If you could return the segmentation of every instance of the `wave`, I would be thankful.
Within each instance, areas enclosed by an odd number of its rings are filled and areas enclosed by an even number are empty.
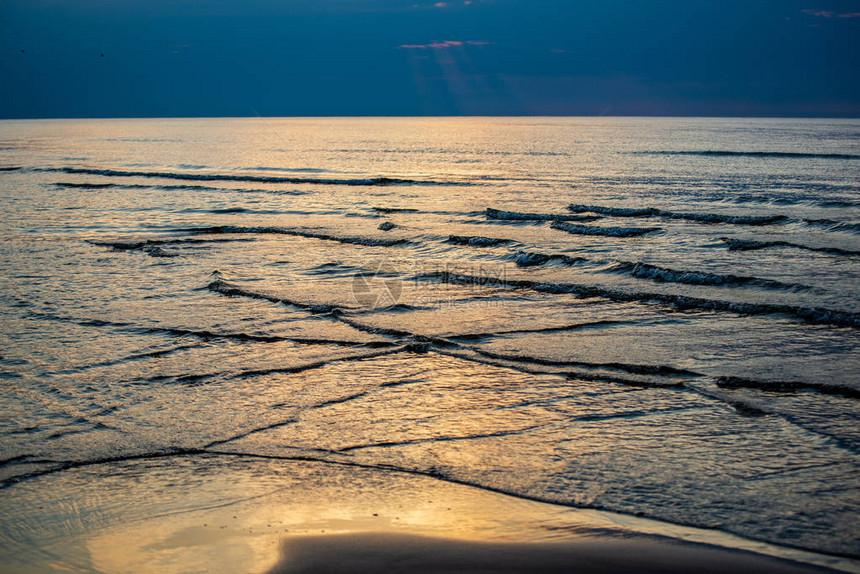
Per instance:
[[[388,154],[427,155],[446,154],[461,156],[465,155],[498,156],[569,157],[570,153],[545,151],[529,151],[517,152],[498,150],[481,150],[483,151],[457,149],[453,148],[444,147],[442,148],[420,148],[398,149],[385,149],[373,150],[366,148],[362,149],[358,148],[352,149],[347,148],[343,149],[319,149],[307,150],[312,152],[335,153],[347,153],[351,154],[358,153]],[[267,150],[270,151],[291,151],[293,150]]]
[[[474,276],[442,271],[420,274],[416,276],[417,280],[431,280],[445,283],[493,288],[503,288],[524,289],[540,292],[558,294],[571,294],[585,298],[600,298],[613,301],[664,305],[680,310],[727,312],[743,315],[783,315],[810,323],[860,328],[860,314],[851,312],[828,309],[764,303],[749,303],[699,298],[673,294],[633,292],[619,291],[598,286],[564,283],[541,282],[526,280],[511,280],[497,276]]]
[[[245,208],[239,207],[233,207],[231,208],[220,208],[205,210],[199,210],[204,213],[221,214],[251,213],[275,214],[279,214],[280,212],[273,211],[257,210],[253,210]],[[197,212],[197,210],[189,210],[193,212]],[[189,211],[188,209],[183,211]]]
[[[600,218],[593,216],[584,216],[560,214],[529,213],[499,210],[491,208],[487,208],[485,214],[488,219],[504,220],[523,221],[591,221]]]
[[[804,219],[803,222],[809,225],[823,228],[828,231],[835,232],[845,232],[855,234],[860,233],[860,223],[842,222],[829,219]]]
[[[844,200],[822,200],[815,202],[815,204],[824,207],[853,207],[860,206],[860,201]]]
[[[150,241],[149,240],[134,242],[110,241],[87,241],[90,243],[98,246],[109,247],[116,250],[127,251],[141,251],[152,257],[161,258],[170,258],[179,256],[178,253],[169,252],[164,250],[157,241]]]
[[[304,272],[309,275],[328,276],[333,275],[354,274],[363,270],[361,267],[343,264],[338,262],[330,262],[311,267]]]
[[[275,172],[298,173],[344,173],[339,171],[319,168],[293,168],[273,167],[258,166],[254,167],[245,167],[237,168],[241,171],[266,171]],[[208,166],[199,166],[199,168],[205,168]]]
[[[408,331],[390,328],[369,326],[349,318],[344,313],[362,311],[335,304],[314,304],[278,296],[269,293],[246,290],[226,282],[216,273],[212,275],[216,278],[206,286],[209,291],[231,297],[242,297],[266,301],[273,303],[286,305],[307,311],[313,314],[324,315],[365,333],[402,339],[407,338],[412,338],[415,342],[409,344],[408,349],[417,352],[426,351],[429,345],[428,339],[418,341],[420,337]],[[404,304],[397,304],[386,308],[375,309],[370,312],[382,310],[409,311],[419,308]],[[444,344],[443,340],[438,341]]]
[[[581,213],[588,212],[617,217],[649,217],[656,216],[667,213],[655,208],[628,208],[575,204],[571,204],[566,208],[575,213]]]
[[[346,264],[339,262],[327,262],[310,268],[304,271],[305,274],[311,275],[326,276],[330,275],[361,274],[372,275],[378,277],[400,277],[401,275],[394,271],[383,269],[373,269],[366,267]]]
[[[51,313],[31,311],[30,314],[34,317],[89,327],[107,327],[142,334],[168,335],[179,338],[192,337],[203,341],[230,340],[239,342],[268,343],[289,342],[306,345],[328,345],[342,347],[374,348],[393,347],[396,343],[385,341],[356,341],[337,339],[238,332],[214,331],[206,329],[194,329],[179,327],[144,325],[131,322],[120,322],[82,317],[64,316]],[[91,364],[84,367],[106,366],[143,358],[161,356],[185,349],[194,347],[194,345],[183,345],[166,349],[129,355],[117,360]],[[259,294],[242,291],[241,296],[260,298]],[[220,274],[215,273],[214,277],[219,278]]]
[[[529,329],[518,329],[459,334],[445,337],[445,341],[452,341],[458,343],[469,343],[482,342],[493,338],[516,334],[550,333],[583,330],[599,330],[615,326],[636,324],[636,321],[600,320],[581,323],[579,323]]]
[[[175,211],[177,213],[197,213],[223,215],[238,214],[273,215],[309,215],[314,212],[295,210],[256,209],[240,207],[227,207],[223,208],[213,208],[209,209],[201,208],[186,208]],[[350,217],[350,214],[345,214],[345,217]]]
[[[107,183],[81,183],[61,182],[57,182],[53,184],[59,187],[77,189],[103,189],[117,187],[117,184]]]
[[[697,393],[701,395],[721,402],[734,409],[739,415],[747,417],[760,417],[774,414],[772,411],[764,410],[757,401],[747,399],[743,397],[730,396],[726,393],[710,391],[698,388]]]
[[[108,189],[112,188],[175,191],[199,190],[204,191],[222,191],[244,193],[263,193],[281,195],[308,195],[308,191],[290,190],[256,189],[236,188],[229,188],[201,185],[153,185],[131,184],[105,183],[87,183],[57,182],[52,185],[65,188],[78,189]]]
[[[755,226],[762,226],[789,222],[790,218],[783,215],[747,216],[738,216],[719,214],[679,213],[670,212],[667,216],[672,219],[679,219],[707,223],[724,223]]]
[[[509,239],[482,237],[483,236],[464,236],[450,235],[446,241],[446,242],[459,245],[466,245],[474,247],[490,247],[509,244],[514,242],[513,240]]]
[[[407,350],[406,346],[400,346],[393,348],[387,348],[380,350],[375,350],[363,353],[329,358],[302,364],[262,369],[252,369],[236,372],[221,372],[183,375],[179,376],[159,375],[149,377],[146,381],[153,382],[179,384],[190,386],[196,386],[220,378],[228,380],[243,379],[276,374],[294,374],[326,367],[334,363],[360,361],[381,356],[399,353]],[[293,419],[265,427],[266,430],[295,422]],[[219,444],[229,441],[216,441],[208,446]],[[259,431],[255,430],[248,433],[242,433],[241,437]],[[235,440],[235,436],[228,440]]]
[[[686,383],[676,380],[662,380],[653,378],[654,374],[674,375],[667,373],[640,374],[627,369],[620,363],[608,364],[586,363],[574,361],[556,361],[524,356],[499,354],[479,349],[470,348],[463,350],[433,349],[437,353],[475,362],[498,366],[531,374],[546,374],[563,375],[570,379],[586,381],[615,383],[638,388],[684,388]],[[626,377],[617,377],[617,370],[630,375]],[[629,365],[634,370],[639,365]],[[656,365],[656,369],[665,368]],[[561,373],[558,369],[565,369]]]
[[[18,166],[12,166],[8,167],[0,167],[0,172],[6,172],[17,171],[22,169],[22,167]]]
[[[82,174],[112,177],[137,177],[202,181],[224,181],[241,182],[307,184],[356,186],[416,185],[469,185],[462,182],[419,180],[401,178],[377,177],[354,179],[333,179],[290,177],[217,174],[197,174],[170,172],[125,171],[119,170],[63,167],[65,168],[46,168],[45,171],[56,171],[71,174]]]
[[[176,239],[150,239],[135,241],[117,241],[87,240],[87,243],[98,246],[111,248],[120,251],[141,251],[153,257],[175,257],[180,254],[164,251],[161,246],[186,245],[191,245],[240,241],[246,241],[243,239],[228,239],[224,238],[212,239],[178,238]]]
[[[720,241],[726,243],[730,251],[744,251],[757,250],[776,247],[785,247],[840,256],[860,256],[860,251],[855,251],[832,247],[815,247],[784,241],[762,241],[721,237]]]
[[[686,377],[693,376],[697,377],[701,374],[688,370],[666,365],[635,364],[614,362],[599,363],[564,360],[557,360],[518,355],[499,353],[482,349],[471,349],[476,353],[487,357],[516,362],[523,362],[549,366],[574,367],[585,367],[595,369],[609,369],[622,371],[630,374],[666,376],[670,377],[677,376]]]
[[[401,246],[411,243],[408,239],[388,239],[346,236],[339,236],[306,230],[277,227],[253,227],[227,226],[218,226],[182,229],[183,232],[198,234],[269,234],[284,235],[311,238],[348,244],[376,247],[378,246],[385,247]]]
[[[839,396],[850,398],[860,398],[860,389],[851,387],[826,383],[817,383],[793,381],[760,381],[739,377],[727,376],[729,377],[720,377],[716,380],[718,385],[725,388],[749,388],[772,392],[792,393],[810,390],[823,394]]]
[[[719,203],[746,204],[752,203],[757,204],[786,206],[787,205],[797,205],[815,207],[831,208],[854,207],[860,206],[860,201],[846,200],[848,199],[838,200],[817,199],[813,197],[783,197],[765,196],[745,194],[733,194],[716,200]]]
[[[599,227],[595,226],[577,225],[558,221],[554,221],[550,226],[554,229],[558,229],[573,234],[593,236],[618,237],[639,237],[654,232],[663,230],[661,228],[653,227],[636,228],[614,227]]]
[[[645,155],[693,156],[736,157],[782,158],[817,159],[860,159],[860,155],[844,153],[820,153],[798,152],[762,151],[743,151],[721,150],[684,150],[680,151],[639,151],[630,153]]]
[[[546,254],[535,252],[527,252],[519,251],[511,257],[517,266],[522,267],[540,266],[549,263],[557,263],[565,265],[576,265],[587,261],[587,259],[579,257],[573,257],[561,254]]]
[[[193,337],[204,341],[221,340],[228,340],[240,342],[252,342],[265,343],[288,342],[307,345],[328,345],[342,347],[360,347],[379,348],[395,346],[393,342],[382,341],[360,342],[330,339],[301,337],[288,337],[273,335],[263,335],[238,332],[217,332],[206,330],[199,330],[165,327],[143,327],[137,330],[141,332],[157,334],[167,334],[178,337]],[[173,352],[172,348],[158,353]],[[145,356],[152,356],[151,352]],[[137,355],[141,357],[145,355]]]
[[[622,262],[615,263],[603,271],[610,273],[621,274],[662,283],[674,283],[704,286],[740,286],[749,285],[778,290],[808,290],[808,286],[752,277],[710,273],[702,271],[695,271],[677,270],[653,265],[642,262]],[[589,262],[586,258],[569,256],[560,254],[547,254],[536,252],[526,252],[520,251],[510,257],[519,267],[529,267],[555,263],[571,266]]]
[[[769,289],[782,290],[790,290],[809,289],[809,287],[797,284],[784,283],[779,281],[728,274],[717,274],[700,271],[690,271],[678,270],[656,266],[642,262],[618,262],[605,271],[612,273],[626,274],[638,278],[646,279],[658,282],[708,286],[735,286],[752,285]]]
[[[389,214],[394,213],[416,213],[420,211],[418,209],[410,208],[397,208],[375,207],[371,207],[372,211]]]
[[[653,208],[626,208],[576,204],[570,204],[567,209],[575,213],[594,213],[617,217],[656,217],[694,221],[704,223],[723,223],[760,226],[787,222],[791,219],[782,215],[750,216],[742,216],[719,214],[685,213],[679,213]]]
[[[307,303],[264,293],[246,290],[232,285],[220,279],[216,279],[206,286],[208,290],[222,295],[234,297],[242,297],[267,301],[274,303],[283,304],[308,311],[315,314],[327,314],[338,313],[340,310],[338,306],[326,304],[315,304]]]

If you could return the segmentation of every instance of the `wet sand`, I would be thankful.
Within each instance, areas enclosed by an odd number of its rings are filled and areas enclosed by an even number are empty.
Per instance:
[[[386,469],[363,468],[320,462],[209,456],[126,461],[75,468],[18,483],[0,492],[0,573],[33,574],[55,571],[138,574],[253,573],[488,572],[800,572],[838,571],[860,573],[857,561],[772,545],[709,529],[701,529],[605,511],[573,508],[515,497],[472,486]]]
[[[421,574],[502,572],[507,573],[555,573],[582,572],[611,574],[634,573],[675,573],[722,574],[726,572],[745,572],[797,574],[830,571],[756,554],[653,537],[637,537],[633,539],[587,538],[562,542],[525,543],[511,542],[486,542],[428,537],[400,534],[349,534],[339,535],[300,537],[284,542],[282,561],[268,574],[339,574],[366,574],[388,572],[407,572]]]

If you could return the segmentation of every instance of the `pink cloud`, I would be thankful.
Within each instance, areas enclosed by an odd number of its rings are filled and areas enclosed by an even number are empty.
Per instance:
[[[803,9],[802,12],[810,15],[819,17],[830,18],[834,15],[833,11],[816,10],[810,9]]]
[[[860,12],[852,12],[854,13],[849,13],[839,14],[838,17],[841,18],[860,18]]]
[[[434,4],[434,7],[439,8],[443,8],[448,6],[448,3],[444,2],[438,2]]]
[[[493,44],[493,42],[473,41],[461,41],[448,40],[440,42],[434,42],[426,44],[406,44],[398,46],[399,49],[446,49],[456,47],[460,47],[465,45],[472,46],[485,46]]]

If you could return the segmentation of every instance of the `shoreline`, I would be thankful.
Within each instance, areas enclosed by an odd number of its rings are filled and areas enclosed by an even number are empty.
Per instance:
[[[753,541],[718,531],[694,528],[605,511],[581,509],[535,501],[475,487],[397,471],[349,467],[323,462],[233,459],[214,456],[118,462],[77,468],[16,484],[0,492],[0,571],[21,574],[65,569],[77,572],[247,572],[277,574],[283,572],[370,572],[391,570],[397,564],[409,564],[413,572],[555,572],[577,566],[592,572],[672,571],[707,570],[710,564],[734,564],[737,570],[769,572],[860,572],[860,561]]]

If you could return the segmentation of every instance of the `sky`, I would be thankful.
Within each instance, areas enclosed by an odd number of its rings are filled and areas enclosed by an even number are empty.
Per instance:
[[[860,0],[190,0],[0,0],[0,118],[103,117],[582,115],[860,117]]]

